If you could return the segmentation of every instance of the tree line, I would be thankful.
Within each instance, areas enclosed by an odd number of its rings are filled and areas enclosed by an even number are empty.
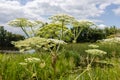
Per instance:
[[[0,50],[7,49],[16,49],[13,44],[11,44],[12,41],[16,41],[25,39],[25,37],[21,35],[17,34],[12,34],[14,33],[8,32],[8,31],[4,29],[4,26],[0,26]]]

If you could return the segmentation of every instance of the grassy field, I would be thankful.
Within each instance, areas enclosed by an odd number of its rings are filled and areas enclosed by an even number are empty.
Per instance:
[[[92,56],[90,56],[84,51],[89,49],[88,45],[91,43],[81,43],[79,44],[68,44],[61,49],[57,54],[57,57],[54,57],[54,55],[51,55],[50,52],[43,52],[31,54],[0,54],[0,80],[119,80],[120,78],[120,55],[120,45],[116,44],[109,45],[105,45],[97,43],[93,43],[99,45],[99,49],[104,51],[108,53],[107,54],[103,56],[96,56],[93,61]],[[93,63],[90,63],[91,62]]]

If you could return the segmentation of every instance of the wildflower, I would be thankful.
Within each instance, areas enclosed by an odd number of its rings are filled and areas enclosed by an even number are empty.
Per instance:
[[[59,44],[66,44],[64,41],[55,39],[49,39],[37,37],[34,37],[30,38],[23,40],[15,42],[12,42],[12,44],[16,45],[14,46],[20,49],[20,52],[28,51],[29,50],[33,50],[37,51],[39,48],[39,50],[42,49],[47,50],[51,47],[53,47]]]
[[[48,41],[50,41],[54,43],[55,44],[68,44],[62,40],[52,39],[48,39]]]
[[[98,49],[89,49],[84,51],[87,53],[93,55],[101,55],[108,54],[106,52]]]
[[[88,45],[90,48],[98,48],[100,46],[97,45],[92,44]]]
[[[36,78],[37,76],[36,72],[35,74],[34,72],[32,75],[32,78]]]
[[[24,52],[25,50],[26,49],[21,49],[20,52]]]
[[[24,66],[28,64],[24,62],[20,62],[19,64]]]
[[[106,44],[106,43],[110,44],[114,43],[113,44],[115,43],[120,44],[120,38],[118,37],[114,37],[116,38],[112,38],[100,40],[100,42]]]
[[[46,62],[41,62],[40,65],[41,68],[44,68],[46,64],[44,63]]]
[[[26,58],[25,61],[28,62],[40,62],[40,59],[38,58],[33,57],[31,58]]]

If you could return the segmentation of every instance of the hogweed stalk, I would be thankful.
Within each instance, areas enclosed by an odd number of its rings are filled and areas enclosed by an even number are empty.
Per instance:
[[[78,80],[80,76],[81,77],[84,73],[88,72],[88,74],[91,80],[92,80],[92,78],[89,71],[91,70],[91,66],[96,57],[97,56],[101,56],[107,54],[107,52],[97,49],[94,48],[98,48],[99,46],[91,44],[91,45],[88,46],[94,49],[89,49],[84,51],[87,53],[87,54],[93,56],[90,58],[89,57],[88,55],[86,59],[87,59],[87,64],[88,64],[86,69],[73,80]],[[90,63],[89,60],[89,58],[90,59]]]
[[[38,77],[37,77],[37,70],[36,70],[36,65],[38,63],[41,65],[39,66],[40,68],[44,68],[46,64],[45,64],[45,61],[41,60],[40,58],[36,58],[36,57],[30,57],[30,58],[26,58],[26,59],[24,59],[25,62],[21,62],[19,63],[21,65],[24,66],[25,70],[28,71],[29,73],[32,74],[31,78],[35,79],[35,80],[38,80]],[[27,65],[31,65],[29,66],[30,68],[27,68]],[[31,66],[31,67],[30,66]]]

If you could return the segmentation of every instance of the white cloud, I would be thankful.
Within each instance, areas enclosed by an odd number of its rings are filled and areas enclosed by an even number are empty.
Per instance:
[[[6,24],[0,24],[5,27],[3,28],[10,32],[12,31],[12,33],[21,34],[25,36],[25,34],[22,30],[21,28],[11,27]]]
[[[7,31],[11,32],[12,30],[13,33],[25,35],[21,29],[19,28],[12,27],[8,26],[3,27],[8,30]]]
[[[113,9],[113,11],[116,15],[120,16],[120,5],[120,0],[116,0],[112,3],[116,5],[119,6],[119,7],[118,7],[115,9]]]
[[[59,13],[67,13],[72,15],[78,18],[86,18],[99,16],[104,13],[104,9],[109,5],[111,0],[99,0],[101,1],[95,0],[88,0],[90,1],[86,0],[54,0],[56,1],[50,0],[38,0],[28,1],[27,4],[23,5],[20,4],[20,0],[1,0],[0,3],[0,21],[2,22],[6,22],[10,20],[14,19],[18,17],[24,17],[32,19],[43,19],[42,17],[53,15]]]
[[[113,10],[115,14],[120,16],[120,7],[118,7],[118,8]]]
[[[97,28],[103,29],[107,27],[107,26],[103,24],[100,24],[96,26],[99,27]]]
[[[118,4],[119,5],[120,4],[120,0],[114,0],[113,2],[114,4]]]
[[[0,1],[0,23],[3,23],[9,20],[19,16],[21,13],[20,11],[23,9],[21,8],[19,2],[15,1],[10,2],[12,1]]]
[[[47,20],[44,18],[48,18],[46,17],[59,13],[66,13],[71,15],[79,19],[86,19],[91,17],[95,18],[93,17],[102,16],[100,15],[104,14],[106,7],[112,4],[113,3],[115,4],[120,1],[120,0],[114,0],[116,1],[110,0],[24,0],[28,2],[27,3],[23,5],[19,2],[21,2],[21,0],[0,0],[0,23],[2,23],[2,24],[19,17],[23,17],[31,19],[36,19]],[[118,9],[118,12],[117,10],[114,12],[119,13],[120,13]]]
[[[103,10],[104,9],[112,3],[104,3],[100,5],[99,8]]]

